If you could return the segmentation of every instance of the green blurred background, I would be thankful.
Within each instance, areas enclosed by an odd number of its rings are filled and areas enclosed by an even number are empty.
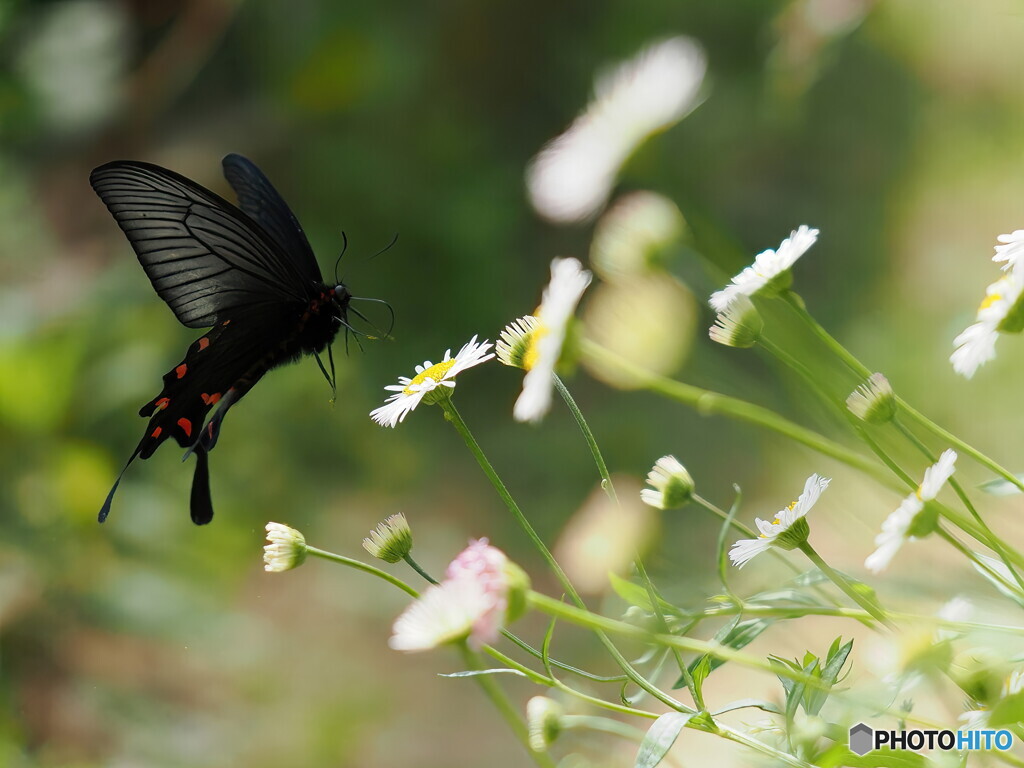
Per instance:
[[[654,190],[676,202],[690,226],[668,255],[669,270],[690,286],[695,324],[660,330],[690,352],[677,376],[758,401],[843,439],[798,383],[761,356],[710,345],[705,296],[802,222],[822,229],[821,241],[797,267],[796,286],[821,321],[916,404],[1019,471],[1021,344],[1002,338],[998,358],[969,383],[955,377],[946,359],[998,269],[988,261],[997,235],[1024,225],[1024,5],[1012,0],[563,2],[441,2],[1,0],[0,5],[0,550],[0,766],[519,766],[526,760],[470,681],[435,677],[460,667],[454,654],[400,656],[385,647],[391,622],[406,602],[382,583],[318,561],[283,576],[262,572],[263,524],[272,519],[299,527],[313,544],[352,556],[376,521],[401,510],[411,519],[421,563],[438,573],[470,536],[488,536],[531,571],[539,588],[556,589],[455,435],[432,409],[420,409],[395,431],[378,428],[367,418],[396,376],[477,334],[493,339],[505,322],[534,309],[554,255],[587,257],[594,223],[557,227],[532,212],[522,182],[527,163],[588,103],[596,71],[668,35],[689,34],[708,52],[703,103],[677,126],[647,142],[624,166],[616,190]],[[397,312],[396,340],[340,355],[337,405],[312,360],[273,373],[234,411],[211,461],[216,520],[200,530],[187,519],[190,470],[170,448],[131,468],[103,527],[94,515],[145,424],[135,414],[196,334],[179,326],[151,289],[125,240],[86,182],[91,167],[116,158],[162,164],[228,195],[218,163],[227,152],[245,153],[262,167],[297,213],[328,275],[346,232],[350,244],[341,271],[356,294],[387,299]],[[708,418],[642,393],[616,391],[581,372],[571,384],[615,472],[640,478],[661,454],[673,452],[690,468],[704,495],[728,505],[734,481],[746,489],[748,517],[785,504],[813,470],[848,478],[815,534],[834,564],[858,574],[879,522],[895,501],[824,460],[743,426]],[[499,471],[543,535],[551,541],[596,485],[594,467],[568,415],[558,406],[538,429],[511,422],[520,376],[491,364],[462,378],[457,403]],[[649,559],[667,594],[697,601],[712,585],[714,523],[688,511],[664,517]],[[942,552],[919,568],[895,568],[882,596],[904,602],[947,596],[935,579]],[[581,739],[569,745],[597,765],[632,764],[628,744]],[[562,654],[607,672],[607,660],[569,631]],[[519,704],[536,691],[513,679],[508,689]],[[814,365],[820,353],[796,337],[792,347]],[[999,506],[1003,521],[1020,505],[1011,499]],[[369,261],[397,233],[398,245]]]

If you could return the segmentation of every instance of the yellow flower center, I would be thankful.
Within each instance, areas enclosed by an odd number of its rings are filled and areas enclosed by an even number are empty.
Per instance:
[[[429,378],[436,382],[440,382],[448,372],[454,365],[457,360],[451,359],[433,365],[415,376],[407,387],[403,390],[403,394],[410,395],[415,393],[420,385]]]
[[[522,361],[522,367],[527,371],[531,370],[536,363],[539,356],[539,347],[538,343],[540,339],[549,333],[549,328],[539,323],[532,331],[529,336],[527,346],[523,354]]]
[[[1002,294],[998,292],[993,292],[984,298],[979,307],[979,312],[991,306],[995,303],[1003,298]]]
[[[772,526],[781,526],[781,521],[777,516],[771,523]],[[787,506],[787,510],[792,511],[798,502],[799,501],[794,501]],[[768,538],[770,537],[766,534],[763,533],[759,535],[759,538]]]

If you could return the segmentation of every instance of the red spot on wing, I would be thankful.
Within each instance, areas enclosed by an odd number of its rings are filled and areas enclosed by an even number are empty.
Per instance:
[[[155,409],[159,410],[168,407],[170,403],[170,399],[167,397],[162,397],[156,401],[154,405]]]
[[[206,405],[211,405],[215,404],[219,401],[221,397],[221,393],[212,393],[214,394],[201,393],[201,397]]]
[[[182,417],[177,422],[177,423],[185,433],[186,437],[190,437],[192,429],[192,424],[190,420],[186,418]]]
[[[205,349],[209,346],[210,342],[207,337],[202,337],[197,341],[199,352]]]
[[[184,377],[187,371],[187,366],[185,363],[181,363],[175,370],[176,375],[179,380]]]
[[[162,427],[158,426],[151,432],[151,437],[154,438],[158,438],[162,432]]]

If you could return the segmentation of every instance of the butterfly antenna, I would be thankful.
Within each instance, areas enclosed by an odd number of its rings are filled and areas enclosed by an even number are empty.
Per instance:
[[[341,234],[343,239],[343,247],[336,261],[334,272],[336,285],[341,282],[338,277],[338,267],[342,258],[347,250],[348,242],[346,233],[342,230]]]
[[[367,261],[371,260],[384,253],[391,249],[397,242],[399,238],[398,232],[393,237],[389,244],[374,254],[367,258]]]

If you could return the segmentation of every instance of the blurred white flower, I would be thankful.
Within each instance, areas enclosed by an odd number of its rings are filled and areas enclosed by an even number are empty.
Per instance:
[[[764,324],[760,315],[749,298],[744,295],[738,295],[731,302],[724,311],[718,313],[714,325],[709,328],[709,336],[711,340],[723,345],[738,348],[750,348],[760,339]]]
[[[882,374],[875,372],[848,396],[846,403],[848,410],[858,418],[866,422],[879,424],[891,421],[895,415],[897,406],[894,392],[886,377]]]
[[[523,389],[514,406],[513,415],[517,421],[539,422],[550,408],[554,372],[561,356],[568,326],[578,302],[591,280],[591,275],[575,258],[556,258],[551,263],[551,279],[544,291],[541,304],[533,317],[528,316],[515,321],[503,330],[499,344],[499,358],[504,364],[524,368],[527,372],[524,378]]]
[[[934,499],[952,475],[957,455],[952,449],[947,449],[940,457],[938,461],[927,469],[920,487],[916,491],[905,498],[897,509],[886,518],[882,525],[881,531],[875,540],[876,549],[865,561],[865,567],[872,572],[878,574],[885,570],[906,540],[913,540],[928,533],[935,523],[931,515],[921,516],[928,502]]]
[[[610,498],[603,488],[595,487],[559,533],[553,553],[569,578],[581,592],[590,594],[601,593],[610,587],[609,572],[623,577],[629,573],[638,554],[642,554],[657,538],[661,515],[640,501],[640,485],[635,477],[614,477],[614,483],[618,498],[618,504]]]
[[[992,261],[1003,263],[1002,269],[1007,270],[1016,268],[1024,253],[1024,230],[1016,230],[1012,233],[999,235],[997,239],[1001,244],[995,247],[996,253]]]
[[[645,48],[636,56],[596,78],[594,99],[566,131],[546,146],[530,164],[526,181],[531,203],[542,216],[557,223],[586,219],[597,212],[606,202],[620,167],[645,139],[677,122],[693,108],[706,68],[706,57],[696,42],[686,37],[673,37]]]
[[[797,500],[778,512],[774,520],[770,522],[757,518],[756,525],[760,532],[760,538],[736,541],[728,555],[735,566],[741,567],[755,557],[773,546],[778,546],[784,549],[793,549],[808,538],[809,528],[804,517],[815,504],[824,490],[829,486],[830,479],[814,474],[806,480],[803,492]]]
[[[802,225],[782,242],[777,250],[769,249],[762,252],[755,257],[754,263],[732,278],[732,282],[723,289],[712,294],[709,303],[716,312],[724,312],[739,295],[750,297],[760,294],[770,294],[788,287],[792,278],[790,268],[816,241],[820,231]]]
[[[564,714],[564,708],[557,702],[549,697],[541,696],[534,696],[527,702],[527,724],[530,748],[539,753],[546,752],[551,745],[557,738],[563,728],[561,719]]]
[[[1024,269],[1010,268],[1000,279],[988,286],[985,297],[978,309],[975,322],[954,339],[955,350],[950,358],[955,371],[970,379],[980,366],[995,357],[995,344],[999,333],[1017,333],[1024,329],[1024,302],[1021,297],[1024,292]]]
[[[664,196],[647,191],[637,191],[622,195],[600,219],[595,227],[590,252],[590,261],[594,270],[606,280],[642,274],[665,265],[670,246],[679,242],[686,229],[686,221],[675,203]]]
[[[490,602],[481,585],[472,579],[447,580],[439,585],[431,586],[399,616],[394,625],[389,645],[393,649],[403,651],[421,651],[468,637],[476,620],[488,610]]]
[[[28,30],[27,41],[18,52],[16,65],[44,119],[52,128],[65,133],[79,133],[95,129],[114,115],[123,98],[122,82],[128,70],[130,45],[128,41],[129,22],[125,8],[119,3],[96,0],[73,0],[47,4],[37,27]]]
[[[265,572],[281,572],[295,568],[303,563],[307,555],[307,548],[303,533],[286,525],[274,522],[268,522],[265,527],[268,543],[264,548]]]
[[[384,405],[372,411],[370,417],[381,426],[394,427],[425,398],[430,392],[441,387],[452,389],[456,386],[455,377],[463,371],[492,359],[494,355],[488,353],[492,345],[487,341],[478,343],[475,335],[460,350],[455,357],[450,356],[452,351],[447,349],[441,362],[435,364],[429,361],[415,367],[416,377],[399,377],[399,385],[388,385],[384,389],[397,392],[387,398]]]

